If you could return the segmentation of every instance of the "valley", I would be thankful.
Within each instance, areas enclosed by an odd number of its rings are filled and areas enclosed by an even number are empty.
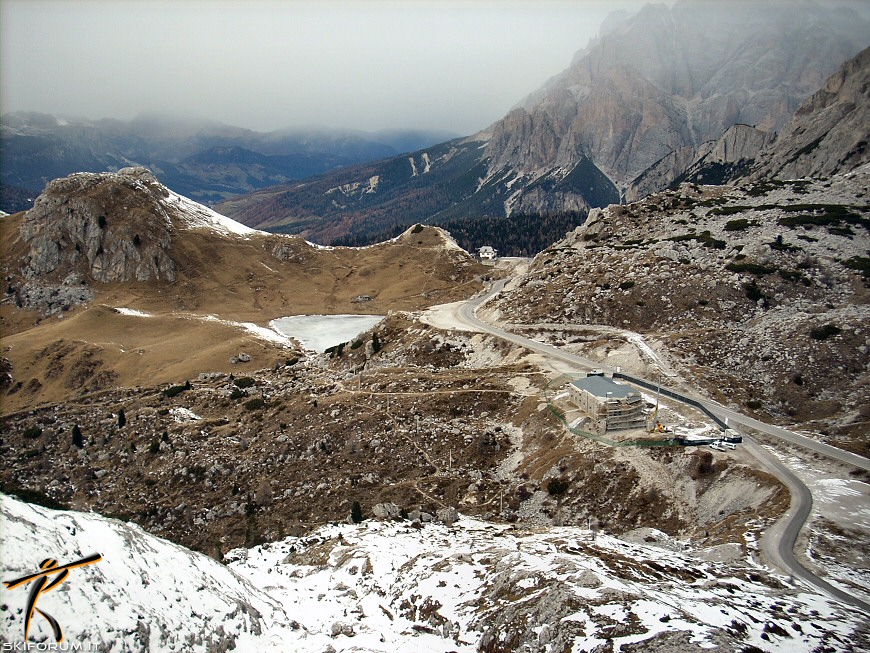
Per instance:
[[[7,592],[0,608],[0,644],[47,646],[62,639],[103,651],[478,652],[870,652],[870,388],[870,12],[858,3],[768,2],[747,13],[721,3],[680,0],[612,15],[567,67],[488,126],[463,138],[434,130],[344,131],[312,128],[261,133],[208,121],[161,118],[91,121],[24,112],[2,115],[3,198],[26,210],[0,215],[0,457],[0,549]],[[58,592],[39,598],[58,561],[73,570]],[[19,581],[38,578],[28,605]]]

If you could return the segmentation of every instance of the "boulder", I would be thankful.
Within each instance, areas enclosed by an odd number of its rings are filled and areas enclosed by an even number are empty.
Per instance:
[[[375,505],[372,509],[372,513],[375,518],[384,519],[401,519],[401,513],[400,508],[395,504],[390,502],[388,503],[380,503]]]

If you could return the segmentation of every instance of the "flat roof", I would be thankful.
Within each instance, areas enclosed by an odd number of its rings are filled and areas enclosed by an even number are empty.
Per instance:
[[[608,393],[614,398],[624,398],[634,394],[639,394],[637,391],[625,385],[617,383],[607,377],[597,375],[592,375],[571,382],[571,384],[579,389],[584,390],[597,397],[606,398]]]

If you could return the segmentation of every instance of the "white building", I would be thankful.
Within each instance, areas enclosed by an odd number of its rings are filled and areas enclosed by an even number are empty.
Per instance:
[[[479,248],[479,251],[478,255],[481,261],[491,261],[497,259],[497,250],[490,246],[486,245]]]
[[[572,382],[569,386],[569,392],[575,403],[595,421],[602,425],[604,430],[644,428],[646,424],[643,408],[645,404],[640,393],[627,385],[618,383],[600,373],[591,373],[585,377]]]

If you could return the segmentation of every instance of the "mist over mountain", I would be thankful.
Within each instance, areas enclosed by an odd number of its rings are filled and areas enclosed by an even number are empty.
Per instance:
[[[867,46],[870,27],[864,11],[809,2],[757,4],[749,12],[734,4],[682,1],[673,6],[649,5],[635,15],[613,15],[596,40],[577,54],[570,66],[520,103],[502,119],[475,135],[374,164],[332,172],[304,184],[272,188],[223,203],[220,210],[247,224],[267,229],[302,233],[325,242],[350,236],[358,243],[369,242],[415,221],[445,224],[451,220],[522,214],[582,213],[626,199],[638,199],[669,186],[701,157],[718,151],[720,158],[740,160],[754,154],[785,126],[803,101],[819,89],[840,64]]]
[[[208,120],[177,118],[153,114],[140,116],[128,122],[106,119],[96,121],[64,118],[35,113],[5,114],[0,121],[0,174],[3,188],[4,210],[13,211],[28,208],[27,197],[22,204],[22,190],[38,194],[50,180],[80,171],[96,172],[113,171],[132,165],[144,165],[179,192],[205,202],[211,202],[265,187],[307,177],[340,167],[386,157],[441,141],[454,135],[443,131],[411,130],[389,130],[373,133],[322,128],[290,129],[261,133]]]

